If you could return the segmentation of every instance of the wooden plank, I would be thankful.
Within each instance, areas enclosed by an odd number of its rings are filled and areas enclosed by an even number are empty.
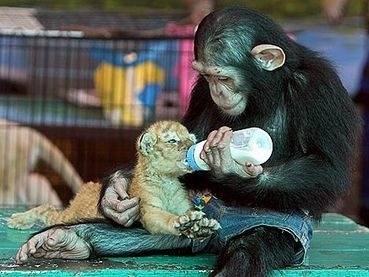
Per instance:
[[[35,275],[40,276],[70,276],[74,275],[95,276],[99,275],[116,276],[208,276],[215,261],[215,256],[208,254],[189,256],[179,256],[157,255],[143,257],[105,258],[87,261],[35,260],[23,266],[14,265],[14,256],[19,247],[35,229],[24,231],[13,230],[6,227],[6,218],[16,210],[0,209],[0,275],[23,276]],[[274,276],[369,276],[369,230],[342,216],[334,214],[328,214],[323,217],[323,221],[316,227],[311,249],[303,266],[275,271]]]

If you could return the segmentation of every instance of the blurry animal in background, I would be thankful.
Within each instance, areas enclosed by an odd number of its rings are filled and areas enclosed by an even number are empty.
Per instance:
[[[162,234],[185,235],[191,237],[207,236],[219,228],[219,224],[216,220],[206,218],[203,212],[194,210],[188,194],[179,182],[178,177],[189,171],[185,163],[185,158],[187,150],[196,140],[194,135],[190,134],[182,124],[174,121],[160,121],[152,125],[139,137],[137,144],[138,160],[133,175],[133,179],[129,191],[131,197],[140,197],[140,218],[143,225],[152,234]],[[12,228],[27,229],[40,222],[47,226],[58,224],[68,224],[80,222],[86,220],[99,220],[104,219],[98,208],[102,184],[89,182],[82,187],[67,209],[59,210],[48,203],[25,212],[13,214],[8,221],[8,226]]]
[[[4,205],[35,205],[47,202],[60,206],[61,202],[52,187],[49,181],[42,175],[32,172],[38,161],[42,160],[60,175],[69,186],[74,193],[79,190],[82,183],[82,179],[64,155],[50,140],[40,133],[35,130],[4,119],[0,119],[0,154],[2,158],[0,161],[0,203]]]

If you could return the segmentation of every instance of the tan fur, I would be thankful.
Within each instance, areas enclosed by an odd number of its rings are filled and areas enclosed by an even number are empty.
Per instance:
[[[138,158],[129,192],[131,197],[136,196],[140,197],[140,209],[141,221],[146,229],[152,233],[160,233],[180,235],[179,231],[174,227],[178,226],[179,216],[186,214],[192,207],[188,194],[176,177],[188,172],[184,163],[186,151],[195,141],[194,136],[188,133],[187,129],[178,122],[170,121],[161,121],[150,126],[137,141]],[[43,205],[23,213],[13,214],[8,221],[8,227],[22,229],[29,228],[39,221],[46,225],[51,225],[61,223],[75,223],[84,219],[103,218],[97,208],[101,188],[100,184],[91,182],[82,186],[81,190],[71,202],[67,210],[59,211],[50,205]]]
[[[32,172],[37,163],[40,159],[44,161],[54,169],[58,173],[61,175],[74,192],[78,191],[82,183],[81,178],[70,163],[58,148],[49,141],[45,136],[33,129],[19,125],[15,123],[0,118],[0,154],[2,158],[0,160],[0,203],[8,205],[22,204],[33,205],[42,203],[32,198],[32,195],[38,195],[33,192],[40,189],[35,184],[35,176]],[[51,188],[47,180],[43,178],[42,184]],[[27,192],[32,191],[32,193]]]
[[[188,171],[183,162],[184,162],[187,149],[195,142],[194,136],[189,134],[186,128],[177,122],[169,121],[162,121],[151,126],[137,141],[138,155],[138,160],[129,192],[130,196],[136,196],[140,198],[140,219],[143,225],[149,232],[154,234],[161,233],[179,235],[179,231],[174,227],[178,222],[180,216],[188,212],[192,206],[187,193],[177,178]],[[168,142],[172,139],[177,140],[176,144]],[[145,142],[145,134],[148,134],[148,138]]]
[[[12,228],[21,229],[28,229],[38,222],[46,226],[58,224],[67,224],[76,223],[84,219],[90,219],[103,218],[97,207],[101,189],[101,184],[90,182],[85,184],[84,184],[66,209],[60,210],[49,204],[44,204],[22,213],[14,213],[8,220],[8,226]]]

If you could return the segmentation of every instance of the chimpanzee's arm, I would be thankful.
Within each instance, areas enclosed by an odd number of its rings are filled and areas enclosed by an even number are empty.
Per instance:
[[[282,165],[269,168],[264,168],[264,172],[256,178],[242,178],[237,175],[229,174],[215,177],[211,172],[200,171],[185,175],[181,178],[186,184],[187,188],[194,189],[206,188],[210,190],[222,200],[244,206],[261,207],[284,211],[299,208],[308,210],[314,213],[318,213],[328,206],[334,203],[339,195],[344,192],[348,184],[347,169],[341,168],[335,168],[327,162],[324,162],[316,156],[313,155],[289,161]]]
[[[263,173],[256,178],[248,179],[235,175],[227,174],[219,177],[210,172],[200,171],[185,175],[180,180],[186,184],[187,188],[194,189],[207,188],[224,200],[245,206],[262,207],[284,211],[298,208],[308,210],[312,213],[319,215],[322,211],[336,202],[337,198],[345,192],[349,184],[350,168],[350,160],[357,136],[360,122],[351,101],[337,76],[333,70],[322,62],[321,66],[311,65],[312,70],[306,73],[303,81],[292,79],[289,85],[289,90],[285,97],[284,107],[286,111],[286,117],[288,136],[295,137],[298,143],[295,147],[301,150],[288,160],[278,161],[271,167],[265,167]]]

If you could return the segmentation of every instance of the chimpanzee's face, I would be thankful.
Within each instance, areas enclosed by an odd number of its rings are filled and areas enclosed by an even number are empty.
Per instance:
[[[238,92],[238,79],[233,73],[231,68],[220,67],[216,66],[210,66],[203,62],[195,61],[193,64],[193,68],[199,72],[207,81],[209,85],[209,88],[212,99],[219,109],[225,113],[232,116],[237,116],[243,113],[246,107],[247,101],[247,94]]]
[[[221,111],[230,116],[237,116],[242,114],[246,108],[248,96],[251,92],[250,82],[248,82],[248,75],[240,69],[234,66],[227,65],[215,66],[213,62],[218,54],[214,53],[215,56],[210,56],[209,52],[205,55],[198,55],[199,59],[193,62],[192,67],[207,80],[212,99]],[[275,45],[267,44],[259,44],[250,50],[251,58],[252,59],[243,61],[246,65],[250,65],[264,71],[273,71],[283,66],[285,62],[286,57],[283,49]],[[230,56],[232,53],[228,53]]]

